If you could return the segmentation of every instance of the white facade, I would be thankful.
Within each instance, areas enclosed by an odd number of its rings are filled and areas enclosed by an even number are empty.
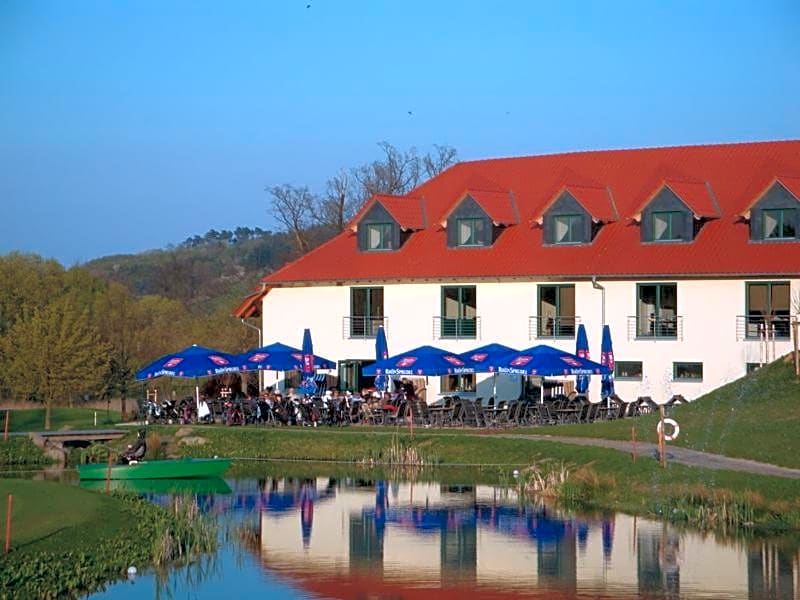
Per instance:
[[[772,278],[762,279],[659,279],[658,283],[677,284],[677,315],[681,322],[676,338],[637,338],[634,321],[637,309],[637,284],[654,282],[643,280],[574,281],[416,282],[376,282],[305,287],[279,287],[271,289],[262,299],[263,343],[278,341],[299,347],[304,328],[311,328],[315,354],[334,360],[375,360],[375,338],[349,338],[350,296],[352,287],[383,287],[383,312],[390,356],[425,344],[459,353],[493,342],[521,349],[545,343],[574,353],[575,339],[536,337],[536,328],[530,326],[530,317],[537,317],[538,285],[572,284],[575,288],[575,317],[586,327],[592,359],[599,361],[603,315],[611,330],[615,362],[642,362],[642,377],[630,380],[616,378],[616,393],[625,400],[647,395],[660,403],[679,393],[690,401],[745,374],[748,363],[762,363],[792,351],[791,339],[783,337],[767,344],[744,336],[742,316],[746,314],[746,283],[758,281],[789,281],[793,319],[800,309],[800,279]],[[436,337],[435,319],[441,316],[442,286],[476,286],[479,326],[475,339],[444,339]],[[501,376],[493,383],[491,375],[479,373],[477,395],[488,399],[495,384],[498,399],[517,399],[521,389],[520,378]],[[675,363],[702,363],[702,379],[693,381],[675,380]],[[440,391],[440,377],[427,378],[427,402],[435,401]],[[599,399],[599,381],[591,382],[590,398]],[[279,374],[267,373],[265,385],[275,384]]]

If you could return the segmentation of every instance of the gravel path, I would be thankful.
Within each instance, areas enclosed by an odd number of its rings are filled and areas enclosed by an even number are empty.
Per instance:
[[[789,468],[751,460],[723,456],[675,446],[667,446],[668,461],[696,467],[744,472],[756,474],[796,479],[800,479],[800,469]],[[529,439],[535,441],[546,441],[614,449],[630,454],[632,447],[630,441],[622,441],[591,438],[550,435],[522,434],[509,434],[496,437],[508,437],[518,439]],[[636,442],[636,456],[653,456],[658,450],[657,445],[652,443]]]

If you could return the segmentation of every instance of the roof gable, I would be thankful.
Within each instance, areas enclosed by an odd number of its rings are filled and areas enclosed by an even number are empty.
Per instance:
[[[647,198],[632,217],[635,221],[640,221],[643,212],[651,202],[660,195],[665,188],[669,189],[686,207],[692,214],[695,219],[707,218],[718,218],[722,216],[709,184],[705,182],[670,179],[664,179]]]
[[[406,196],[397,196],[378,194],[369,199],[352,220],[351,231],[357,231],[359,224],[363,218],[376,204],[380,204],[391,216],[402,230],[407,231],[423,230],[427,225],[427,221],[425,213],[424,199],[420,197]]]
[[[544,222],[545,214],[566,194],[572,196],[585,210],[594,222],[612,222],[618,220],[618,214],[609,189],[600,187],[572,184],[567,184],[560,189],[544,206],[539,214],[533,219],[540,225]]]
[[[773,178],[753,199],[747,206],[740,216],[746,219],[750,219],[750,214],[752,210],[774,186],[779,184],[797,200],[800,202],[800,177],[786,176],[779,176]]]
[[[512,192],[467,189],[453,206],[440,221],[442,226],[446,227],[449,218],[463,203],[467,198],[471,198],[483,211],[496,226],[505,226],[520,223],[519,214]]]

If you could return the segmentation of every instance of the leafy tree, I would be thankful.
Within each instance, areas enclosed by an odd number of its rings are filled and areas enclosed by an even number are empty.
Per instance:
[[[17,321],[3,340],[4,352],[4,364],[8,386],[18,394],[38,399],[45,404],[45,429],[50,430],[51,410],[54,405],[83,392],[96,390],[102,383],[108,367],[109,347],[101,341],[99,333],[90,321],[88,311],[80,306],[74,295],[68,294],[56,299],[40,309],[34,309]]]

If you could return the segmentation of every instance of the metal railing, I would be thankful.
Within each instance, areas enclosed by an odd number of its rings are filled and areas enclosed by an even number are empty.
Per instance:
[[[628,330],[628,339],[652,339],[683,340],[683,316],[679,315],[671,318],[660,318],[652,316],[645,319],[641,319],[636,316],[629,316],[627,320]]]
[[[530,316],[528,320],[528,335],[529,339],[546,338],[552,339],[561,338],[574,338],[575,336],[577,327],[581,321],[580,317],[574,316],[564,316],[550,317]]]
[[[384,329],[388,329],[388,321],[386,317],[360,316],[344,316],[342,323],[342,333],[343,339],[351,339],[374,338],[376,337],[379,326],[383,325]]]
[[[476,316],[472,318],[456,318],[437,316],[433,316],[433,339],[480,339],[481,335],[481,318]]]
[[[747,340],[756,341],[763,338],[768,333],[770,338],[785,340],[790,339],[791,323],[791,319],[790,315],[738,315],[736,318],[736,337],[737,341]]]

